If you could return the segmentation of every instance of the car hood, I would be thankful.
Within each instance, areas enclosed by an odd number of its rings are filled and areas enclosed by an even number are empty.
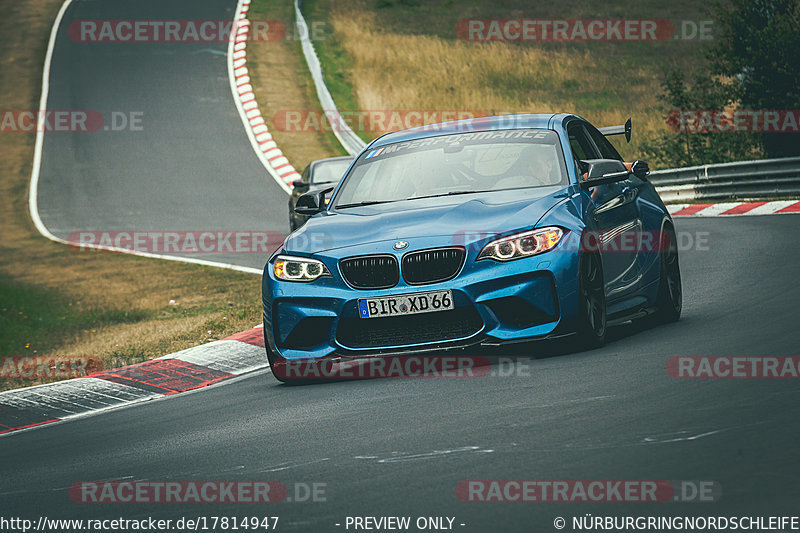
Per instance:
[[[456,235],[467,233],[498,234],[534,226],[551,207],[568,197],[566,189],[560,186],[510,190],[395,202],[323,212],[313,217],[299,230],[287,237],[284,246],[284,253],[316,253],[390,240],[394,241],[441,236],[451,238]]]

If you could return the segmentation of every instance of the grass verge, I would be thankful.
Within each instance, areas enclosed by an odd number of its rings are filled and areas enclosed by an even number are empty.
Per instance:
[[[42,356],[90,357],[100,360],[105,369],[160,356],[236,333],[261,322],[260,277],[216,268],[109,253],[76,253],[39,235],[31,222],[27,208],[27,195],[31,172],[35,137],[33,133],[1,133],[0,158],[4,163],[0,169],[0,352],[0,369],[9,357]],[[37,110],[39,101],[43,63],[51,26],[63,0],[44,0],[32,3],[0,0],[0,50],[0,99],[4,110]],[[34,379],[12,379],[0,375],[0,391],[53,380],[45,377]]]
[[[290,111],[321,113],[321,108],[313,81],[308,71],[294,24],[294,10],[292,1],[255,0],[249,5],[248,18],[255,21],[275,21],[284,25],[287,31],[284,39],[273,42],[255,40],[247,44],[247,62],[248,70],[260,110],[277,145],[300,173],[311,160],[347,154],[331,131],[285,131],[279,128],[280,120],[273,120],[277,115]],[[315,46],[328,38],[328,31],[323,27],[313,35],[321,40],[315,41]]]
[[[535,11],[525,0],[511,0],[501,3],[443,0],[354,0],[342,3],[329,0],[305,0],[303,10],[308,20],[328,21],[333,35],[317,47],[330,92],[341,109],[383,110],[476,110],[490,114],[499,113],[568,111],[577,113],[599,126],[621,124],[631,115],[635,129],[631,144],[612,138],[622,154],[632,158],[644,148],[645,141],[668,130],[660,100],[661,81],[667,69],[678,68],[688,71],[702,63],[705,41],[671,39],[655,42],[471,42],[460,40],[455,30],[460,19],[524,18],[547,19],[579,19],[589,17],[605,19],[668,19],[677,29],[686,21],[696,24],[710,18],[703,5],[682,0],[666,4],[652,0],[598,6],[579,0],[536,5]],[[668,161],[654,159],[651,167],[670,165]],[[375,133],[361,136],[370,139],[380,135]]]

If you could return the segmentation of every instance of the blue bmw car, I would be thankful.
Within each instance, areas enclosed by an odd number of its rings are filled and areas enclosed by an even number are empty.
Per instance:
[[[677,321],[683,305],[675,228],[671,217],[648,178],[646,162],[626,163],[605,136],[622,133],[630,140],[630,124],[599,129],[574,114],[522,114],[489,117],[433,125],[391,133],[374,140],[356,158],[337,187],[308,193],[297,200],[297,212],[313,215],[302,229],[291,234],[265,265],[262,288],[266,350],[274,375],[283,382],[292,380],[283,369],[289,362],[339,360],[571,336],[582,350],[603,344],[608,326],[642,317],[655,322]]]

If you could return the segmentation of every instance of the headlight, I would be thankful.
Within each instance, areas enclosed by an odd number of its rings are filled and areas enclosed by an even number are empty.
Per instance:
[[[554,248],[560,241],[564,233],[562,229],[557,227],[547,227],[510,236],[495,240],[487,244],[481,251],[476,260],[487,259],[493,259],[499,261],[509,261],[544,253]]]
[[[313,281],[322,276],[331,275],[323,262],[314,259],[286,256],[278,256],[272,266],[274,275],[279,279],[287,281],[309,282]]]

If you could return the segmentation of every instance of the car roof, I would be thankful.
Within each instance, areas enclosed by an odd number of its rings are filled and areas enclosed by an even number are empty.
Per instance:
[[[534,128],[539,129],[552,129],[551,124],[554,119],[562,123],[567,118],[575,115],[564,113],[523,113],[517,114],[486,116],[422,126],[386,134],[376,139],[369,144],[369,148],[374,148],[388,144],[443,135],[480,131],[485,131]]]
[[[348,155],[346,156],[340,156],[336,157],[326,158],[315,160],[309,163],[309,166],[316,166],[317,164],[330,162],[352,160],[356,157],[352,155]]]

